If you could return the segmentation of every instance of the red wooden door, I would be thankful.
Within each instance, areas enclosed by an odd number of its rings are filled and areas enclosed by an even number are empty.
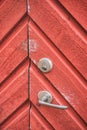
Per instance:
[[[0,91],[0,129],[3,130],[87,130],[87,68],[87,23],[86,25],[87,17],[87,4],[86,0],[82,0],[77,1],[71,0],[72,1],[64,0],[15,0],[1,0],[0,3],[0,47],[1,51],[0,56],[0,84],[1,82]],[[42,105],[39,104],[38,93],[42,91],[48,91],[52,96],[52,104],[68,106],[68,108],[64,110],[54,108]],[[50,72],[46,73],[42,72],[39,68],[39,61],[43,58],[48,58],[52,62],[53,66]]]
[[[26,42],[28,38],[28,22],[26,1],[24,0],[1,0],[0,3],[0,51],[0,84],[1,82],[0,91],[0,130],[29,130],[29,105],[28,86],[28,70],[29,66],[28,51],[28,45],[27,47],[28,42]]]
[[[81,1],[75,1],[71,0],[71,2],[60,0],[60,2],[56,0],[46,0],[42,1],[38,0],[30,0],[30,13],[29,11],[30,19],[29,25],[30,35],[30,40],[29,42],[31,63],[30,70],[30,98],[31,102],[30,117],[30,128],[33,130],[37,129],[40,130],[44,129],[45,130],[71,130],[86,130],[87,128],[87,72],[87,36],[86,19],[84,14],[87,12],[87,4],[85,0],[80,2]],[[68,109],[64,110],[54,108],[42,105],[39,104],[38,93],[42,91],[46,91],[50,93],[51,93],[53,100],[52,99],[52,104],[60,105],[64,105],[68,106]],[[53,64],[53,67],[51,71],[47,73],[40,71],[39,67],[39,63],[41,58],[47,58],[51,60]],[[72,6],[70,5],[75,5],[78,4],[77,8],[74,7],[76,6]],[[83,13],[81,14],[82,18],[80,17],[80,13]]]

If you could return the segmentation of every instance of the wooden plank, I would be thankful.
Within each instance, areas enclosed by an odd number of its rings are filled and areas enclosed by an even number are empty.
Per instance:
[[[20,65],[20,69],[11,77],[5,82],[4,83],[1,87],[0,90],[0,123],[3,123],[10,115],[11,117],[11,114],[17,110],[19,106],[23,104],[28,98],[28,61],[21,67]]]
[[[34,129],[38,128],[38,130],[54,130],[53,126],[52,128],[51,125],[46,121],[48,120],[46,120],[42,117],[43,116],[39,114],[41,113],[37,113],[39,112],[35,109],[36,108],[32,106],[31,110],[30,111],[30,129],[32,130],[36,130]]]
[[[78,0],[80,1],[76,0],[59,0],[66,9],[74,16],[77,20],[84,28],[85,29],[87,30],[87,22],[86,24],[87,18],[87,1],[85,0]]]
[[[26,0],[20,0],[22,1],[14,0],[10,0],[12,1],[6,0],[1,0],[0,3],[0,49],[1,50],[0,57],[0,84],[1,82],[0,91],[0,130],[29,130],[29,110],[28,83],[28,69],[29,65],[28,54],[28,19],[26,11],[27,7],[26,2]]]
[[[72,17],[71,15],[67,13],[67,11],[62,8],[60,4],[59,4],[54,1],[48,1],[46,0],[42,2],[39,1],[41,0],[34,0],[30,1],[31,10],[29,14],[30,14],[31,18],[35,21],[44,32],[52,41],[59,49],[68,59],[76,68],[82,75],[86,80],[87,78],[87,44],[87,34]]]
[[[1,7],[5,1],[6,0],[0,0],[0,9]]]
[[[17,27],[13,32],[3,43],[0,48],[1,49],[0,58],[0,82],[2,82],[16,67],[27,57],[28,53],[27,50],[28,52],[27,41],[26,43],[27,37],[27,27],[28,21],[26,17]]]
[[[48,39],[35,25],[36,24],[30,23],[31,30],[30,37],[30,56],[33,62],[38,66],[38,63],[41,58],[45,57],[49,58],[52,62],[53,63],[53,67],[52,71],[46,74],[44,72],[44,74],[50,81],[54,86],[61,94],[65,99],[65,100],[69,102],[73,108],[86,123],[87,123],[87,115],[85,114],[87,110],[87,102],[86,98],[87,94],[87,83],[84,79],[72,65],[58,50]]]
[[[1,130],[29,130],[29,103],[28,102],[24,102],[26,103],[22,106],[21,106],[19,110],[14,113],[15,114],[11,116],[10,119],[9,119],[2,125],[1,126]]]
[[[86,128],[86,126],[84,124],[75,113],[75,111],[74,113],[72,108],[71,110],[71,106],[69,106],[70,105],[66,103],[68,102],[65,102],[59,92],[54,89],[53,87],[42,74],[43,73],[39,73],[38,69],[33,65],[31,65],[30,74],[30,82],[31,86],[30,90],[31,94],[30,92],[30,98],[32,102],[35,106],[41,113],[44,117],[45,118],[47,119],[54,128],[54,129],[59,130],[64,130],[68,129],[75,130],[83,130],[81,129],[85,130]],[[52,104],[53,103],[63,105],[68,105],[68,108],[67,110],[62,110],[49,107],[40,105],[38,103],[38,93],[41,91],[45,91],[43,90],[50,92],[52,94],[53,98]]]
[[[26,12],[26,1],[24,0],[19,1],[17,0],[5,0],[5,3],[4,1],[0,8],[0,42],[6,34],[12,29],[15,24],[17,24],[17,23],[23,16]]]

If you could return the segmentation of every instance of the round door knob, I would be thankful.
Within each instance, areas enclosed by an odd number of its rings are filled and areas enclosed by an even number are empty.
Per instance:
[[[47,72],[51,71],[53,67],[52,61],[48,58],[43,58],[39,60],[38,66],[41,71],[46,73]]]

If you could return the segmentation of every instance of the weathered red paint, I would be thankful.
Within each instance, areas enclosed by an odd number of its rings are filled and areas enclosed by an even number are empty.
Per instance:
[[[27,83],[28,85],[28,66],[27,61],[25,65],[26,66],[24,66],[15,73],[17,74],[15,74],[8,79],[2,86],[1,88],[0,103],[1,114],[0,115],[0,121],[1,123],[10,115],[21,105],[24,103],[22,102],[25,102],[28,98],[27,92],[28,90]],[[7,105],[7,110],[6,108]]]
[[[3,43],[1,47],[1,51],[0,62],[0,82],[2,82],[16,67],[26,58],[28,53],[27,52],[27,41],[26,43],[27,37],[27,25],[28,23],[27,18],[23,20],[13,32]]]
[[[30,99],[32,103],[39,111],[44,118],[48,120],[48,122],[55,128],[53,129],[59,130],[63,129],[65,130],[74,129],[79,130],[81,129],[86,130],[87,117],[86,113],[87,109],[87,101],[86,97],[87,93],[87,80],[86,82],[87,76],[87,34],[85,30],[86,28],[86,22],[82,22],[85,20],[80,20],[80,16],[78,19],[78,17],[80,14],[79,7],[80,9],[81,4],[79,4],[78,11],[78,15],[76,15],[74,8],[73,6],[73,16],[71,15],[72,11],[68,12],[63,6],[61,0],[60,1],[60,2],[55,0],[53,1],[49,0],[45,0],[41,2],[40,0],[30,0],[30,6],[31,10],[29,13],[30,17],[31,17],[29,25],[30,33],[30,57],[32,61],[30,71]],[[52,108],[45,106],[39,106],[38,103],[38,92],[42,90],[46,90],[50,92],[52,94],[54,99],[52,103],[60,104],[69,106],[68,107],[68,109],[64,111]],[[47,73],[46,74],[39,71],[38,67],[38,63],[40,59],[45,57],[49,58],[52,62],[53,64],[53,68],[51,72]],[[30,118],[34,118],[32,116],[36,113],[32,112],[34,114],[30,114]],[[34,124],[30,124],[32,130]],[[84,6],[83,8],[83,15],[84,13]],[[82,19],[85,19],[84,15]],[[70,5],[67,2],[68,6]],[[38,122],[36,121],[34,120],[34,122]],[[84,26],[84,28],[81,27]]]
[[[4,36],[5,38],[8,33],[9,35],[9,33],[14,26],[19,22],[21,18],[25,15],[26,11],[26,0],[20,0],[22,1],[14,0],[7,0],[3,1],[3,3],[1,2],[2,3],[0,7],[0,41],[3,40]]]
[[[28,85],[29,82],[28,79],[29,62],[28,57],[28,41],[27,43],[28,35],[28,19],[26,12],[26,1],[24,0],[19,1],[17,0],[10,0],[12,1],[6,0],[2,0],[4,1],[0,1],[0,47],[1,52],[0,55],[0,84],[1,82],[0,91],[0,130],[29,130],[29,106]],[[25,13],[26,15],[24,18]]]
[[[86,23],[87,19],[87,4],[86,0],[80,1],[82,0],[76,1],[72,0],[67,2],[63,0],[43,0],[45,1],[37,0],[20,0],[22,1],[14,0],[0,0],[0,40],[1,44],[0,45],[1,52],[0,59],[0,80],[1,84],[0,91],[0,129],[3,130],[40,130],[86,130],[87,128],[87,80],[87,25]],[[53,97],[52,103],[69,106],[67,110],[62,110],[40,105],[38,103],[38,91],[45,90],[50,92]],[[42,73],[38,68],[38,63],[40,59],[45,57],[49,58],[53,64],[53,69],[48,73]]]
[[[30,117],[30,122],[31,126],[30,124],[30,129],[35,130],[37,127],[38,129],[39,130],[54,130],[54,128],[49,124],[47,120],[43,118],[41,114],[40,115],[38,111],[33,105],[30,111],[31,119]]]
[[[59,4],[54,1],[46,0],[42,2],[39,1],[41,0],[35,0],[31,1],[30,2],[31,10],[30,15],[31,17],[42,30],[49,38],[58,48],[68,59],[76,68],[84,77],[86,80],[87,78],[87,71],[84,70],[87,70],[87,38],[87,34],[78,24],[72,17],[71,15],[67,13],[67,11],[62,8]]]
[[[27,103],[22,106],[16,111],[15,112],[6,122],[5,121],[3,125],[1,125],[1,130],[19,130],[20,128],[20,130],[24,129],[29,130],[29,104],[30,103],[26,102]]]
[[[30,71],[31,70],[30,78],[32,88],[31,86],[31,94],[30,98],[32,102],[35,106],[40,112],[44,117],[45,119],[49,121],[54,128],[54,129],[59,130],[64,129],[62,130],[69,129],[81,130],[86,128],[85,124],[83,122],[76,113],[69,104],[70,103],[67,103],[57,90],[55,90],[53,85],[49,83],[49,81],[41,74],[43,73],[40,73],[38,69],[32,64]],[[53,98],[53,102],[52,103],[64,105],[67,105],[68,107],[68,109],[64,111],[62,110],[57,109],[48,107],[46,106],[41,106],[38,104],[38,100],[37,96],[39,91],[41,91],[44,90],[48,91],[52,94]],[[32,126],[31,127],[32,129]]]
[[[38,66],[38,60],[44,57],[48,57],[53,63],[53,70],[47,74],[44,75],[50,80],[50,81],[53,85],[61,94],[64,98],[76,111],[84,120],[86,123],[87,121],[87,117],[85,113],[86,113],[87,109],[86,104],[87,106],[86,96],[87,92],[86,91],[86,83],[83,79],[79,74],[65,58],[57,49],[46,37],[36,26],[31,20],[30,25],[31,29],[30,38],[31,39],[35,39],[38,45],[36,52],[31,52],[30,55],[31,58],[34,63]],[[35,83],[35,77],[34,80],[32,75],[30,82],[31,81],[31,88],[32,90],[32,86],[34,91],[33,83],[37,86],[36,88],[37,90],[38,84],[39,83]],[[31,93],[31,98],[34,95],[35,98],[35,95]],[[37,76],[38,80],[39,80],[39,77],[41,76]],[[77,120],[79,118],[78,116]],[[37,74],[36,71],[35,73]],[[49,107],[47,110],[48,111]],[[44,47],[44,51],[43,49]],[[52,94],[54,94],[53,92]],[[37,79],[36,80],[37,82]],[[37,95],[36,96],[37,98]]]
[[[87,1],[85,0],[78,0],[80,1],[76,0],[59,0],[66,9],[71,13],[73,17],[75,17],[78,22],[83,26],[86,31],[87,31],[87,21],[86,23],[87,19],[87,13],[86,15],[87,11]]]

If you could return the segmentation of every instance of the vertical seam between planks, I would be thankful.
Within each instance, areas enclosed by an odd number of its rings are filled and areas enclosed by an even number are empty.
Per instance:
[[[29,24],[30,18],[28,14],[29,12],[30,7],[29,4],[29,0],[26,0],[26,8],[28,19],[27,32],[27,46],[28,60],[29,60],[28,64],[29,62],[28,67],[28,98],[30,106],[29,109],[29,116],[28,121],[29,119],[29,123],[28,126],[29,124],[28,128],[30,129],[30,110],[31,106],[30,97],[30,61],[29,56],[30,58],[29,53]]]

